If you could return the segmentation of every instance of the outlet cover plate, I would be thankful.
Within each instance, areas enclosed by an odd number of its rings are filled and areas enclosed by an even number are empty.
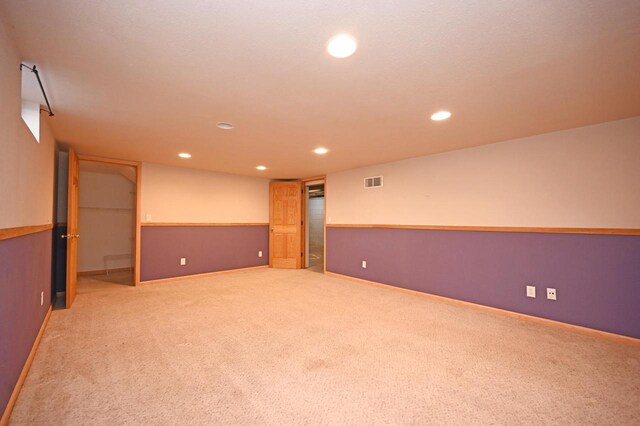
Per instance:
[[[180,265],[182,266],[186,265],[186,258],[180,258]]]
[[[550,300],[557,300],[557,293],[555,288],[547,288],[547,299]]]

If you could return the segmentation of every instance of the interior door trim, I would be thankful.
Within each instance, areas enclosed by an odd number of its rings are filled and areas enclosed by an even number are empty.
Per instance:
[[[136,196],[135,219],[135,226],[134,269],[134,286],[140,285],[140,259],[141,237],[141,198],[142,176],[142,163],[137,161],[125,160],[88,155],[84,155],[78,154],[78,161],[87,161],[111,164],[121,165],[133,167],[136,169]]]

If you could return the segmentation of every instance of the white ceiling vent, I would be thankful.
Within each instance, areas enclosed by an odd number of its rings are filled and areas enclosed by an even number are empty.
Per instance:
[[[381,176],[376,176],[374,177],[368,177],[364,179],[364,187],[365,189],[382,187],[383,185],[383,177]]]

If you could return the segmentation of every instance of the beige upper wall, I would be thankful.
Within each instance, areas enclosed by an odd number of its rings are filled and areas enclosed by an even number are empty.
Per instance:
[[[640,228],[640,117],[552,133],[436,155],[368,167],[327,175],[327,222],[335,224],[382,224],[541,227],[575,227]],[[384,175],[384,188],[363,190],[363,178],[377,175]]]
[[[55,143],[47,121],[54,119],[41,114],[41,129],[40,144],[36,141],[21,117],[21,86],[20,57],[8,37],[4,23],[0,20],[0,147],[2,151],[0,158],[0,228],[9,228],[52,223],[53,213],[53,198]]]
[[[265,223],[269,221],[269,181],[265,179],[239,176],[198,170],[144,163],[142,169],[142,222],[211,223]]]

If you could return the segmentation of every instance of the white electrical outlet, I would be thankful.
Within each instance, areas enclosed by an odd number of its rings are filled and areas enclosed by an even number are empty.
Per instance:
[[[531,285],[527,285],[526,288],[526,296],[531,298],[535,298],[536,296],[536,287]]]
[[[145,221],[150,222],[152,219],[152,215],[148,213],[145,216]]]
[[[41,292],[40,303],[42,307],[44,303],[44,292]]]
[[[186,265],[186,258],[180,258],[180,265],[182,266]]]
[[[547,299],[550,300],[557,300],[557,296],[556,289],[554,288],[547,288]]]
[[[262,251],[258,251],[258,257],[262,257],[263,256],[263,252]]]
[[[362,268],[365,269],[367,268],[367,264],[366,260],[363,260],[362,263]]]

